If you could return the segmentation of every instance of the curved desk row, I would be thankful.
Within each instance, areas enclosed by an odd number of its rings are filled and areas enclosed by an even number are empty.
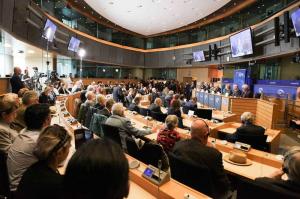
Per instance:
[[[138,198],[149,199],[153,198],[166,199],[183,199],[185,194],[189,194],[192,195],[198,199],[209,198],[209,197],[180,183],[172,179],[170,181],[159,187],[158,187],[141,176],[143,172],[147,166],[141,162],[138,169],[130,169],[130,179],[131,183],[130,192],[128,198]],[[53,120],[54,123],[57,123],[63,126],[69,131],[72,136],[72,146],[73,150],[69,150],[75,152],[74,130],[81,128],[81,124],[77,123],[72,125],[69,120],[73,118],[72,114],[66,115],[62,113],[67,112],[72,113],[74,99],[79,97],[79,93],[68,96],[62,96],[58,98],[57,107],[58,115]],[[67,164],[66,162],[63,167],[59,169],[61,173],[64,173]],[[129,162],[135,159],[128,155],[126,155]],[[68,157],[66,161],[67,163],[73,152],[71,152]]]

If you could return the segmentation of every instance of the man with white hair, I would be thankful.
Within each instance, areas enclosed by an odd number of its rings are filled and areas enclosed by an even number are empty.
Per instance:
[[[151,102],[149,103],[154,103],[155,99],[159,97],[158,92],[157,94],[156,88],[152,88],[151,92],[150,96],[151,94]]]
[[[250,112],[244,112],[241,116],[242,127],[237,128],[237,130],[234,134],[230,135],[227,136],[227,140],[231,142],[239,141],[242,142],[252,145],[253,148],[261,147],[263,146],[255,146],[258,145],[260,143],[265,143],[266,141],[267,136],[263,135],[265,134],[265,129],[262,127],[254,124],[254,115]]]
[[[260,178],[256,178],[255,181],[261,185],[266,187],[270,187],[280,191],[281,192],[285,192],[289,194],[291,198],[299,198],[300,196],[300,147],[298,146],[294,146],[289,149],[284,155],[284,159],[283,163],[282,168],[275,171],[275,172],[268,176]],[[289,179],[283,180],[282,177],[285,173]]]
[[[83,103],[87,106],[94,106],[95,102],[95,97],[96,99],[95,93],[92,91],[88,91],[86,94],[86,96],[87,100]]]
[[[246,84],[245,83],[242,87],[242,92],[241,97],[244,98],[252,98],[253,96],[253,95],[248,85]]]
[[[126,137],[129,136],[133,135],[136,136],[144,136],[152,133],[151,129],[144,130],[140,130],[134,127],[131,122],[130,119],[126,118],[124,114],[124,108],[122,104],[123,103],[117,103],[113,105],[112,110],[112,115],[106,120],[105,124],[119,128],[120,138],[121,136],[122,147],[125,151],[127,149],[126,144]]]
[[[162,104],[162,100],[159,98],[157,98],[153,101],[155,102],[151,104],[148,109],[153,112],[160,113],[162,113],[161,108]]]

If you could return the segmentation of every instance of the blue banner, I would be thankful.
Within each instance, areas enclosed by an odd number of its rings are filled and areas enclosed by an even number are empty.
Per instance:
[[[295,100],[296,96],[297,87],[287,86],[265,85],[257,84],[255,85],[254,86],[254,93],[259,93],[263,92],[265,96],[272,96],[280,98],[287,98],[288,96],[289,95],[291,99]]]
[[[234,70],[234,83],[237,84],[240,90],[242,89],[242,85],[246,83],[246,77],[247,73],[246,75],[247,70],[245,69],[240,69],[238,70]]]
[[[204,104],[204,92],[199,92],[199,100],[201,104]]]
[[[215,95],[213,94],[209,94],[209,107],[214,108]]]
[[[259,80],[258,79],[257,84],[264,85],[271,85],[286,86],[290,86],[299,87],[300,85],[300,81],[298,80]]]
[[[203,104],[207,106],[209,106],[209,96],[208,98],[209,94],[208,93],[204,93],[204,103]]]
[[[229,98],[226,97],[222,97],[222,105],[224,106],[228,106],[229,102]]]
[[[219,95],[215,95],[214,108],[218,110],[221,110],[222,97]]]

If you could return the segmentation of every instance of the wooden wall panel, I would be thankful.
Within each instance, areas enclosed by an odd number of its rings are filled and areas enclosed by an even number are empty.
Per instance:
[[[256,115],[257,105],[257,99],[251,98],[230,98],[231,103],[230,101],[231,109],[232,113],[236,114],[236,118],[234,118],[238,121],[240,120],[240,116],[245,112],[250,112]]]
[[[263,126],[266,128],[270,128],[274,129],[276,122],[278,118],[278,106],[275,104],[271,102],[264,100],[257,100],[257,105],[256,116],[255,120],[256,124]]]

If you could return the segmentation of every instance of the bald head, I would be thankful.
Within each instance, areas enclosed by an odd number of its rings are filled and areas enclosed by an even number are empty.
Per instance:
[[[21,73],[21,69],[18,67],[14,67],[14,74],[16,75],[20,75]]]
[[[209,133],[209,129],[206,123],[202,120],[196,120],[192,123],[191,128],[191,138],[200,141],[201,143],[206,145]]]

